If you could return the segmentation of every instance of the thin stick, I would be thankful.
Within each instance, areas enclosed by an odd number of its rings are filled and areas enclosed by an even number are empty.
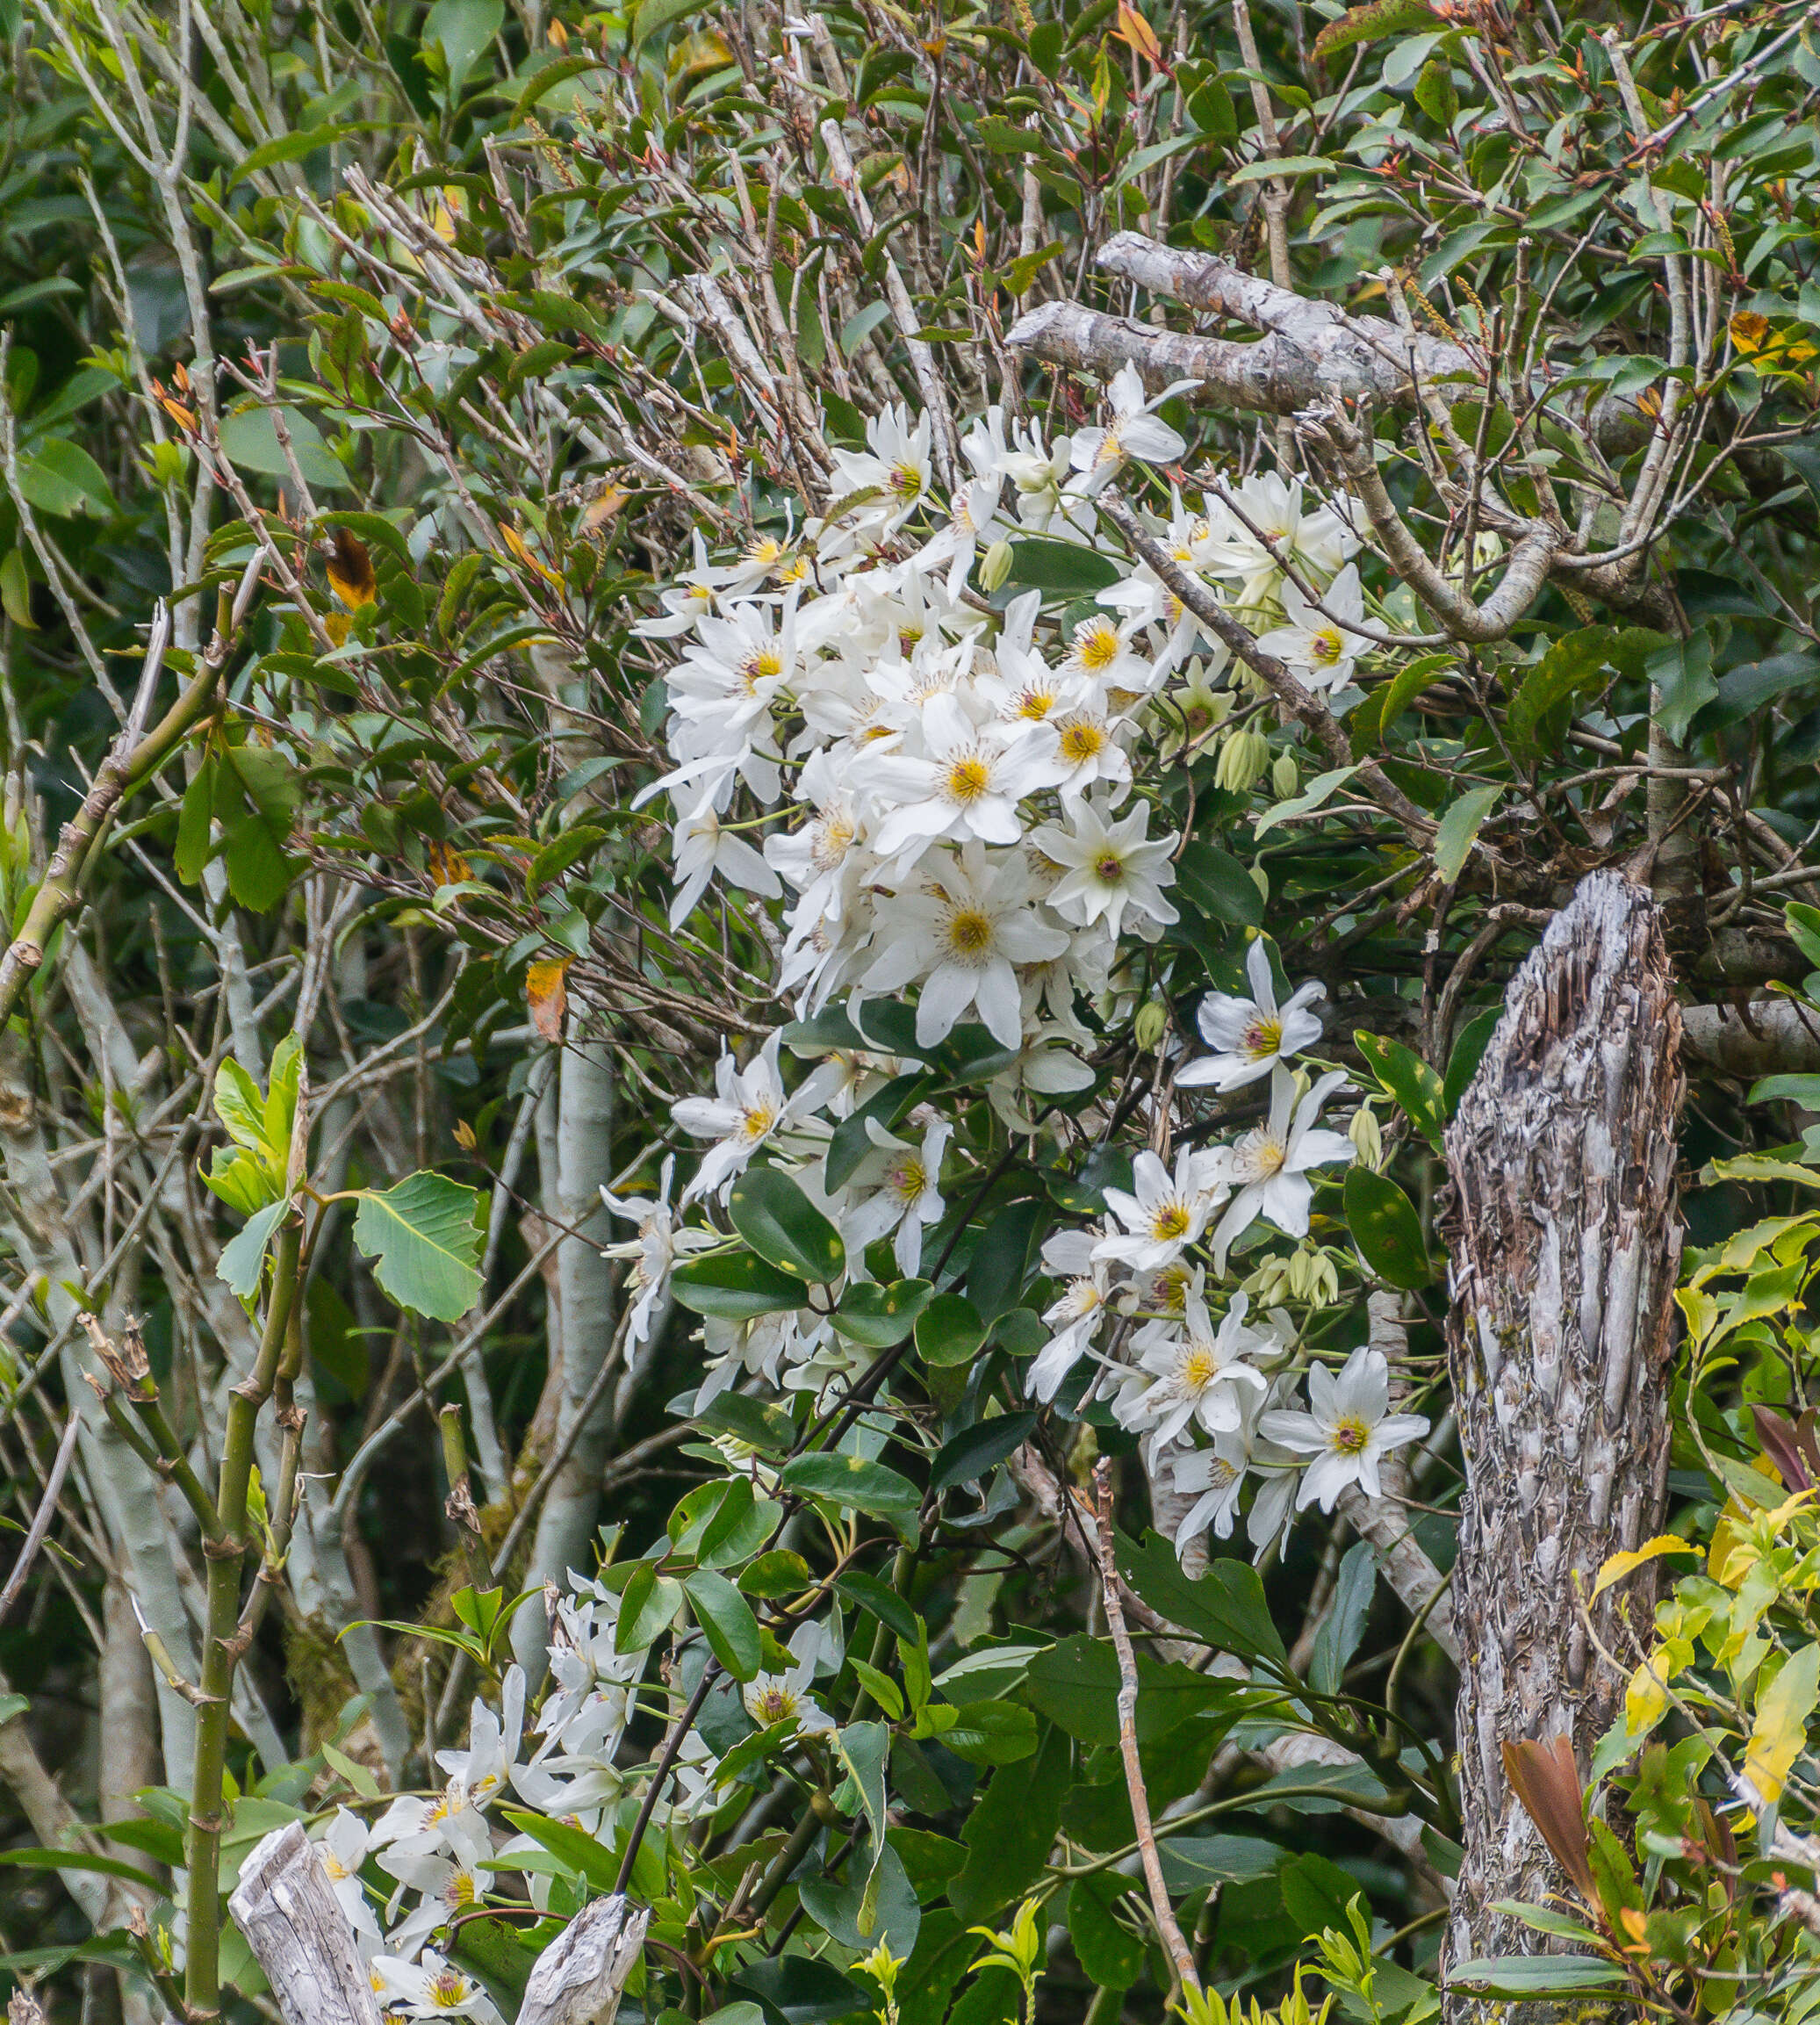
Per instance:
[[[73,1455],[81,1424],[78,1414],[72,1409],[61,1439],[41,1499],[21,1549],[0,1596],[0,1624],[4,1622],[22,1590],[33,1561],[47,1533]]]
[[[1202,1987],[1191,1951],[1176,1920],[1162,1876],[1140,1756],[1135,1722],[1139,1686],[1135,1656],[1125,1620],[1114,1545],[1110,1464],[1103,1459],[1095,1467],[1094,1482],[1097,1503],[1097,1550],[1106,1620],[1117,1653],[1121,1683],[1117,1704],[1121,1751],[1137,1841],[1156,1928],[1170,1957],[1177,1984],[1199,1994]]]

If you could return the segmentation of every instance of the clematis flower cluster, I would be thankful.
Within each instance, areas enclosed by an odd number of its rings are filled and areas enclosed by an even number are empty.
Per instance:
[[[761,914],[798,1025],[719,1063],[714,1092],[678,1102],[673,1124],[701,1153],[673,1209],[668,1163],[658,1197],[607,1202],[636,1225],[634,1330],[648,1330],[669,1268],[719,1238],[684,1211],[716,1212],[754,1163],[786,1172],[841,1235],[848,1281],[919,1272],[968,1156],[932,1077],[908,1108],[892,1102],[937,1054],[951,1077],[974,1075],[1012,1135],[1037,1135],[1054,1108],[1090,1106],[1101,1039],[1136,1012],[1145,951],[1178,922],[1175,865],[1183,840],[1159,819],[1159,759],[1233,709],[1227,650],[1164,580],[1104,534],[1097,499],[1142,465],[1173,479],[1169,519],[1152,522],[1169,555],[1317,690],[1342,689],[1367,651],[1354,503],[1267,472],[1184,497],[1182,438],[1130,365],[1112,380],[1102,423],[1056,436],[993,407],[965,430],[955,484],[939,486],[931,418],[894,407],[870,422],[864,448],[835,452],[831,508],[719,565],[702,548],[641,631],[676,657],[666,673],[668,771],[644,794],[673,808],[673,926],[685,935],[703,904]],[[1176,1090],[1211,1089],[1262,1114],[1227,1141],[1137,1154],[1128,1186],[1105,1189],[1104,1223],[1052,1236],[1042,1265],[1058,1288],[1025,1382],[1039,1403],[1104,1402],[1140,1439],[1152,1479],[1197,1494],[1181,1539],[1233,1531],[1248,1481],[1250,1537],[1266,1545],[1298,1506],[1377,1484],[1375,1460],[1415,1427],[1349,1369],[1340,1420],[1326,1390],[1310,1394],[1323,1445],[1310,1447],[1296,1376],[1309,1360],[1284,1310],[1255,1315],[1227,1267],[1255,1228],[1305,1239],[1316,1187],[1355,1157],[1351,1139],[1323,1120],[1349,1078],[1298,1066],[1322,1038],[1319,981],[1281,991],[1262,939],[1247,952],[1248,995],[1210,994],[1198,1013],[1205,1054],[1173,1064]],[[734,1384],[838,1396],[872,1356],[839,1334],[825,1304],[704,1322],[700,1407]],[[1092,598],[1072,602],[1011,582],[1019,538],[1085,551]],[[779,1676],[774,1695],[813,1708],[804,1683]]]

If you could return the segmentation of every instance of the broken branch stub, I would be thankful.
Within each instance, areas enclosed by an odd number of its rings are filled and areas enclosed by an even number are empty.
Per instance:
[[[359,1957],[352,1926],[336,1899],[315,1848],[299,1823],[292,1823],[267,1835],[253,1850],[227,1906],[270,1985],[286,2025],[381,2025],[381,2014],[367,1971]],[[592,1900],[539,1955],[527,1980],[515,2025],[612,2025],[626,1982],[643,1945],[649,1913],[617,1894]]]
[[[301,1825],[294,1822],[263,1837],[243,1867],[227,1906],[266,1977],[287,2025],[379,2025],[380,2013],[367,1971],[359,1959],[351,1923],[335,1898],[324,1869]]]
[[[1583,1776],[1593,1746],[1621,1709],[1626,1679],[1598,1653],[1629,1651],[1621,1613],[1651,1609],[1650,1570],[1586,1607],[1601,1562],[1660,1530],[1669,1452],[1668,1359],[1681,1239],[1675,1186],[1681,1037],[1659,910],[1646,892],[1609,871],[1587,876],[1511,982],[1502,1019],[1445,1138],[1452,1199],[1443,1221],[1453,1265],[1448,1348],[1467,1476],[1454,1591],[1462,1666],[1457,1710],[1464,1858],[1449,1927],[1448,1960],[1565,1950],[1493,1907],[1504,1899],[1543,1905],[1570,1882],[1507,1776],[1504,1746],[1567,1739]],[[1488,2002],[1457,1987],[1447,1993],[1450,2025],[1490,2018]],[[1558,2014],[1557,2003],[1495,2007],[1504,2022]]]

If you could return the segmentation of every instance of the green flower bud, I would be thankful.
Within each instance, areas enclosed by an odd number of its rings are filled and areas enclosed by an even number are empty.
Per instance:
[[[1168,1008],[1158,1000],[1147,1001],[1139,1010],[1134,1020],[1134,1036],[1140,1048],[1147,1051],[1156,1049],[1168,1030],[1169,1020]]]
[[[1299,785],[1299,771],[1295,759],[1291,753],[1284,752],[1277,756],[1271,767],[1271,783],[1273,791],[1277,800],[1287,800],[1298,792]]]
[[[1348,1135],[1362,1164],[1375,1171],[1380,1166],[1383,1157],[1383,1140],[1380,1128],[1370,1104],[1363,1104],[1355,1113],[1348,1126]]]
[[[981,586],[989,595],[998,590],[1009,578],[1013,560],[1011,544],[1007,539],[1002,537],[990,544],[979,565]]]
[[[1215,774],[1215,785],[1223,790],[1239,794],[1248,793],[1262,776],[1270,759],[1268,740],[1261,732],[1243,728],[1228,734],[1220,743]]]

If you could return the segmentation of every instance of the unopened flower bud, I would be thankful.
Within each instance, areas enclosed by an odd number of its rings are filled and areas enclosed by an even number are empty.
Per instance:
[[[1380,1166],[1383,1157],[1383,1140],[1380,1128],[1370,1104],[1363,1104],[1354,1113],[1348,1126],[1348,1135],[1362,1164],[1375,1171]]]
[[[1247,728],[1228,733],[1221,742],[1215,773],[1215,783],[1219,789],[1238,794],[1248,793],[1262,775],[1270,759],[1268,740],[1262,733]]]
[[[1139,1008],[1135,1018],[1133,1031],[1138,1046],[1147,1052],[1155,1049],[1161,1042],[1169,1027],[1169,1019],[1168,1007],[1159,1001],[1150,1000]]]
[[[980,580],[983,590],[989,595],[998,590],[1009,578],[1013,560],[1011,544],[1006,539],[1002,537],[994,541],[986,551],[979,566]]]
[[[1259,893],[1262,900],[1268,902],[1270,897],[1270,887],[1269,876],[1262,862],[1261,855],[1248,868],[1249,876]]]
[[[1287,1279],[1291,1298],[1305,1301],[1308,1297],[1313,1280],[1317,1256],[1306,1247],[1298,1247],[1289,1260]]]
[[[1277,1304],[1289,1296],[1291,1263],[1274,1254],[1263,1261],[1245,1284],[1245,1290],[1251,1297],[1254,1307],[1260,1309]]]
[[[1339,1297],[1339,1282],[1337,1268],[1331,1255],[1325,1251],[1319,1255],[1311,1286],[1311,1304],[1318,1307],[1330,1305],[1337,1301]]]
[[[1270,776],[1273,793],[1278,800],[1285,800],[1297,794],[1299,785],[1299,771],[1294,756],[1286,751],[1277,756],[1272,765]]]

